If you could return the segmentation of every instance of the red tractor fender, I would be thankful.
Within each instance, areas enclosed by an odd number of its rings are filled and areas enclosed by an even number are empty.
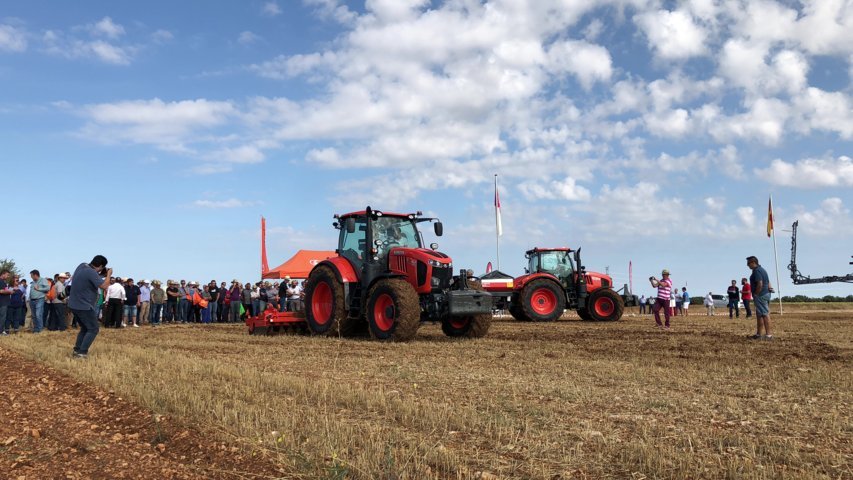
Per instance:
[[[554,282],[558,285],[560,285],[560,281],[555,276],[548,273],[540,272],[537,273],[529,274],[519,277],[514,280],[513,289],[514,292],[521,292],[525,285],[533,281],[538,279],[543,278],[550,280]],[[559,287],[562,289],[562,286]]]
[[[312,269],[312,273],[317,268],[321,266],[325,266],[330,267],[340,282],[345,283],[358,282],[358,277],[356,272],[351,263],[345,258],[339,256],[327,259],[320,262]]]

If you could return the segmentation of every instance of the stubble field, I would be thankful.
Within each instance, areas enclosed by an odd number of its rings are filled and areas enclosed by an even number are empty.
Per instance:
[[[403,344],[301,336],[252,337],[240,326],[171,326],[101,332],[85,362],[69,358],[74,332],[26,335],[3,339],[1,346],[83,381],[115,392],[157,415],[166,415],[194,425],[212,440],[239,446],[243,455],[277,465],[283,478],[536,478],[853,478],[853,310],[786,307],[785,316],[773,315],[777,339],[771,342],[746,340],[755,327],[752,319],[729,320],[727,316],[706,317],[697,313],[676,319],[670,332],[656,330],[650,317],[629,316],[616,323],[580,322],[570,315],[555,324],[527,324],[496,318],[486,339],[463,341],[445,338],[438,326],[424,324],[414,342]],[[249,469],[236,477],[269,478],[276,475]]]

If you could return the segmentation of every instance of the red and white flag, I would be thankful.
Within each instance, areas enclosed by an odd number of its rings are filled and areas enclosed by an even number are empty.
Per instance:
[[[486,269],[486,273],[488,273],[492,272],[493,267],[491,262],[488,262]]]
[[[767,230],[767,234],[768,238],[771,237],[774,227],[774,222],[772,206],[772,195],[768,202],[768,209]]]
[[[262,215],[261,220],[261,274],[262,276],[269,271],[265,240],[266,242],[266,224],[265,219]]]
[[[496,226],[497,236],[502,236],[503,232],[502,230],[501,211],[501,207],[497,185],[497,176],[495,176],[495,196],[494,201],[496,217]]]

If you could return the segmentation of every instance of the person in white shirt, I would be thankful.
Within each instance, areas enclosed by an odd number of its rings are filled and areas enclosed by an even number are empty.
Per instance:
[[[293,280],[290,285],[287,289],[288,301],[288,311],[302,311],[301,301],[301,297],[302,289],[296,280]]]
[[[126,293],[121,281],[120,277],[110,278],[110,285],[107,290],[106,295],[106,300],[107,310],[104,316],[104,328],[120,328],[122,324],[122,317],[124,302],[126,299]]]
[[[711,291],[704,297],[704,305],[707,311],[707,316],[711,316],[715,315],[715,309],[713,297]]]

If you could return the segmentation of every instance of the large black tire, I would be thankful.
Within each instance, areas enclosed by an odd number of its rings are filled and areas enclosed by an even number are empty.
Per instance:
[[[562,287],[554,281],[543,278],[540,278],[525,285],[521,293],[521,305],[525,316],[532,321],[543,322],[547,322],[554,321],[561,317],[565,309],[566,298]]]
[[[492,314],[477,314],[477,315],[446,317],[442,322],[442,330],[447,336],[454,337],[479,338],[486,335],[490,327],[492,318]]]
[[[358,320],[348,319],[344,296],[344,286],[329,267],[322,266],[313,270],[306,282],[305,289],[305,312],[306,322],[311,333],[316,335],[337,336],[352,336],[358,327]]]
[[[600,288],[590,294],[588,311],[592,319],[598,321],[617,321],[622,317],[624,308],[623,300],[616,292],[608,288]]]
[[[399,341],[410,341],[415,335],[420,325],[420,308],[418,296],[414,289],[406,280],[398,278],[378,280],[370,289],[366,308],[366,316],[370,334],[372,338],[380,340]]]
[[[593,319],[587,309],[583,308],[584,309],[579,309],[577,312],[578,316],[584,321],[592,321]]]
[[[515,293],[511,296],[508,309],[513,318],[518,321],[528,322],[531,320],[525,316],[523,309],[520,303],[520,297],[519,293]]]

